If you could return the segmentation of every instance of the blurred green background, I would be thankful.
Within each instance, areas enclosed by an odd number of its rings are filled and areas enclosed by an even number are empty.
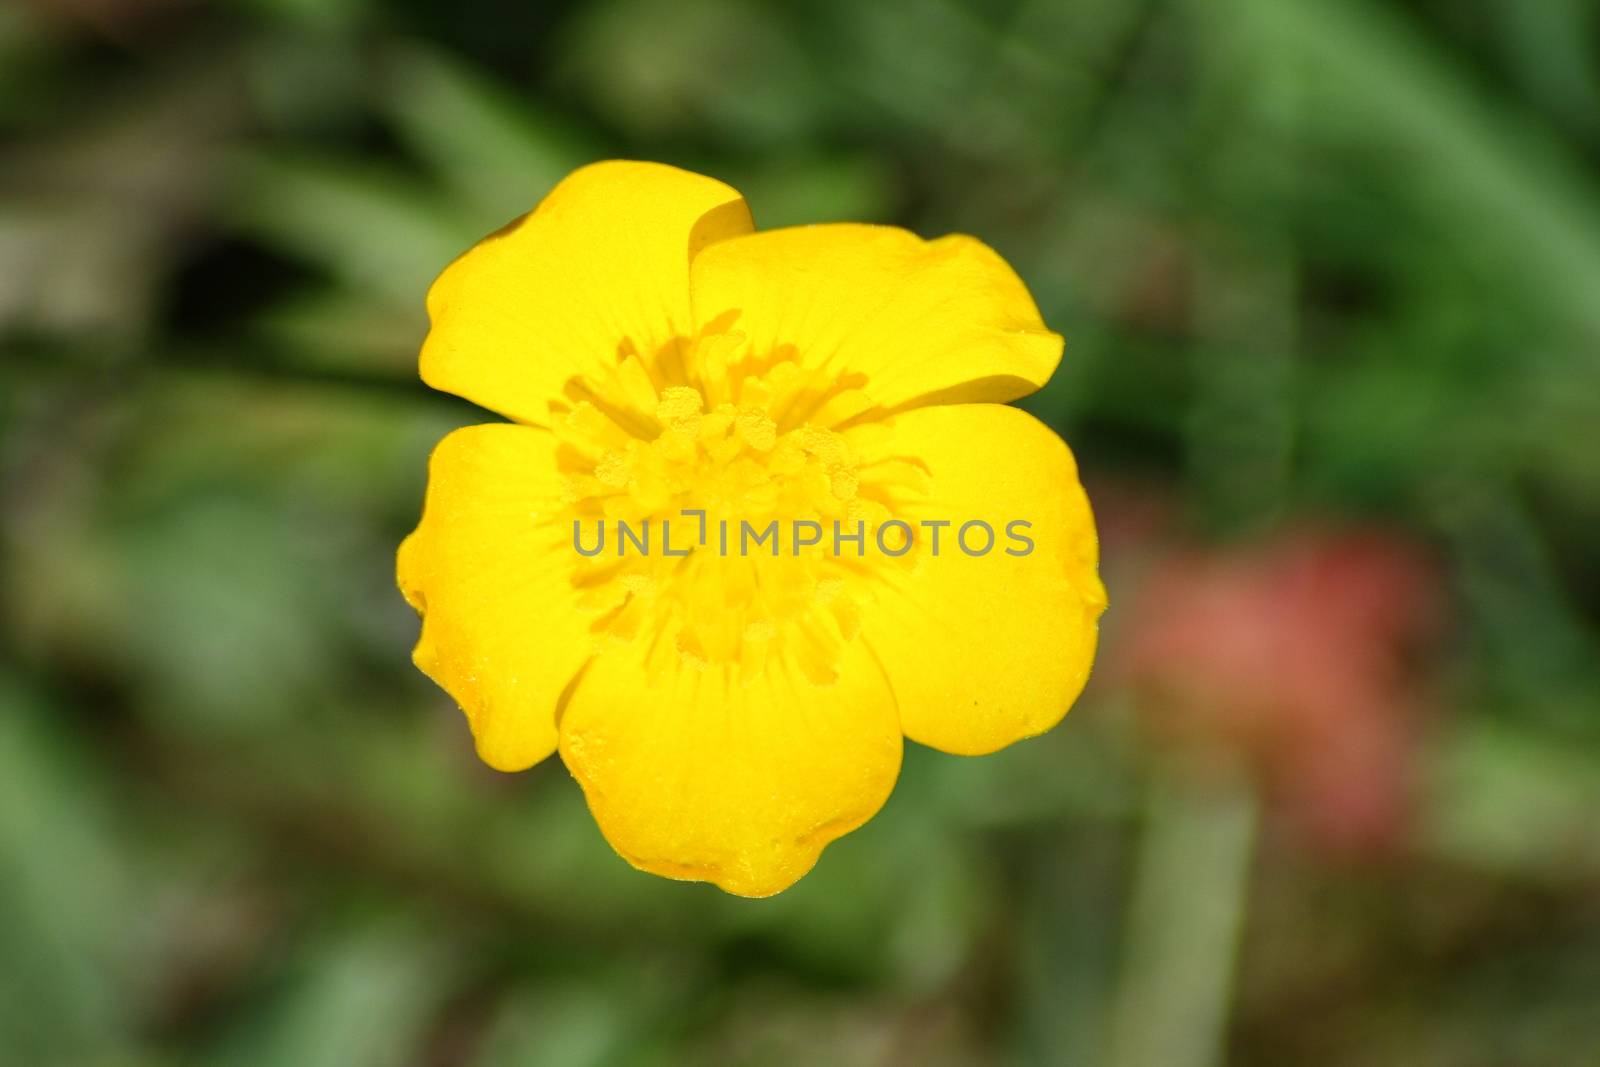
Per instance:
[[[491,2],[14,0],[0,10],[0,1063],[21,1065],[990,1064],[1526,1067],[1600,1064],[1600,29],[1595,0],[930,0]],[[611,156],[658,159],[717,175],[745,191],[762,226],[852,218],[979,235],[1011,259],[1068,345],[1061,371],[1028,405],[1073,443],[1099,514],[1111,604],[1096,678],[1062,728],[982,761],[912,749],[888,807],[781,897],[752,902],[634,872],[608,850],[559,761],[507,777],[477,765],[460,714],[408,661],[417,621],[392,587],[392,550],[419,514],[427,451],[445,431],[485,416],[415,380],[426,283],[457,251],[531,205],[574,165]]]

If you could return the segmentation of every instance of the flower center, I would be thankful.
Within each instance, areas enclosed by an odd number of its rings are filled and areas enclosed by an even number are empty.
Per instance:
[[[743,334],[718,332],[670,343],[648,363],[626,344],[606,381],[576,380],[567,389],[569,403],[554,413],[574,532],[572,581],[594,616],[594,632],[621,641],[647,640],[689,666],[734,668],[746,682],[776,660],[787,661],[819,685],[834,681],[841,649],[858,633],[860,608],[880,567],[908,564],[915,554],[884,558],[875,549],[874,534],[910,497],[926,495],[926,472],[904,460],[866,458],[881,427],[855,420],[872,406],[852,384],[803,372],[784,348],[757,357],[748,352]]]

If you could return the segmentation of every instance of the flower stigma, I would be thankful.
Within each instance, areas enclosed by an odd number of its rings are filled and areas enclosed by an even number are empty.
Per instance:
[[[671,648],[681,666],[733,670],[746,683],[776,664],[797,669],[817,685],[835,681],[840,650],[858,634],[862,606],[879,567],[914,567],[916,551],[892,557],[859,552],[858,529],[866,538],[929,493],[927,471],[914,460],[882,454],[882,426],[860,418],[875,407],[854,381],[801,371],[790,345],[754,354],[743,334],[720,323],[697,337],[676,339],[647,361],[625,342],[604,380],[573,379],[552,418],[562,446],[558,454],[572,520],[588,524],[606,522],[616,534],[616,550],[575,557],[571,581],[582,591],[596,636]],[[787,538],[788,531],[812,522],[820,530],[847,529],[846,537]]]

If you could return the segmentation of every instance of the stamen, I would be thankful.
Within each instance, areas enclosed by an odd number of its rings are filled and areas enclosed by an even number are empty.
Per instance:
[[[613,534],[596,558],[574,554],[573,581],[594,614],[594,632],[607,640],[647,640],[675,650],[684,669],[730,669],[746,683],[780,660],[822,685],[835,679],[841,649],[857,635],[861,598],[870,594],[871,577],[878,566],[905,567],[907,557],[876,561],[850,546],[835,554],[834,522],[851,534],[864,521],[869,544],[877,526],[926,493],[925,473],[898,462],[863,463],[850,441],[872,441],[871,431],[831,428],[874,407],[857,382],[846,386],[799,370],[787,349],[753,355],[743,334],[729,330],[691,339],[679,337],[652,358],[639,356],[630,342],[621,346],[614,371],[603,380],[574,380],[566,391],[570,404],[555,413],[570,512],[578,521],[606,519]],[[769,542],[747,549],[742,523],[760,532],[776,519],[781,539],[775,556]],[[795,548],[791,531],[807,520],[822,526],[821,541]],[[648,528],[648,551],[615,536],[620,521],[636,536]],[[704,544],[701,523],[683,512],[704,512]],[[669,525],[672,555],[666,554]]]

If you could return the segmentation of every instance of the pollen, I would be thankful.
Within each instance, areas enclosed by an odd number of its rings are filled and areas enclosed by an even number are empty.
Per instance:
[[[853,444],[869,437],[836,422],[863,409],[864,400],[836,383],[810,384],[783,350],[753,355],[739,333],[722,332],[692,340],[679,339],[652,362],[627,349],[607,378],[574,380],[555,419],[572,519],[587,526],[604,520],[611,530],[597,556],[573,555],[572,583],[586,594],[597,640],[645,640],[675,650],[677,666],[695,670],[727,669],[747,682],[780,663],[823,685],[833,681],[840,651],[856,635],[860,601],[871,596],[875,561],[834,535],[871,537],[878,526],[926,491],[907,464],[865,462]],[[793,531],[812,522],[803,539]]]

